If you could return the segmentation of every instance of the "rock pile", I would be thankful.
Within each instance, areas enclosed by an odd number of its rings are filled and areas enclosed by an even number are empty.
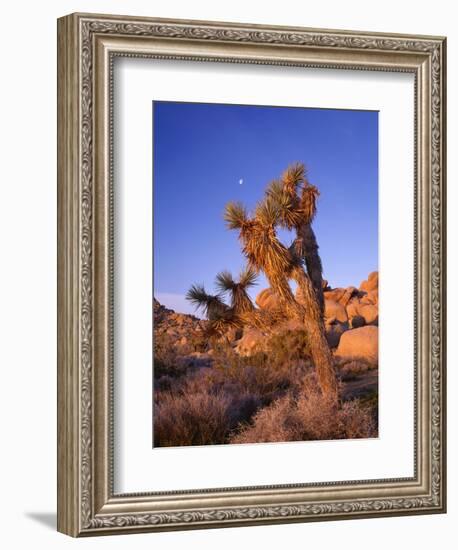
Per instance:
[[[336,356],[343,356],[355,358],[365,358],[372,362],[376,362],[378,353],[378,272],[373,272],[360,284],[359,288],[352,286],[345,288],[329,288],[327,281],[323,282],[324,295],[326,335],[331,348],[335,350]],[[271,311],[279,307],[278,296],[269,288],[260,292],[255,300],[258,307]],[[255,339],[250,333],[250,342]]]
[[[154,297],[153,302],[153,328],[154,338],[169,337],[175,348],[184,352],[190,352],[199,351],[198,349],[206,322],[192,315],[179,313],[167,308],[159,303]]]
[[[336,356],[367,359],[372,362],[377,362],[378,358],[378,272],[371,272],[367,279],[360,284],[359,288],[352,287],[324,290],[325,306],[325,322],[328,341],[331,348],[336,348]]]

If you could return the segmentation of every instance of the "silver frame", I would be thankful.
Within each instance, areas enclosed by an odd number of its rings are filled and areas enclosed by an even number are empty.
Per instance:
[[[445,512],[445,37],[397,35],[224,23],[85,14],[73,14],[58,20],[58,380],[58,530],[73,536],[337,519]],[[415,299],[415,472],[412,478],[218,489],[135,494],[113,494],[113,330],[112,325],[113,260],[112,153],[113,59],[118,56],[309,67],[408,72],[415,74],[416,89],[415,100]]]

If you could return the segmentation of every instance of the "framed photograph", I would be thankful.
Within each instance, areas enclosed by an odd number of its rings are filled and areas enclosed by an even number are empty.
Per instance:
[[[82,536],[445,512],[446,505],[445,426],[445,38],[74,13],[58,20],[58,530],[72,536]]]

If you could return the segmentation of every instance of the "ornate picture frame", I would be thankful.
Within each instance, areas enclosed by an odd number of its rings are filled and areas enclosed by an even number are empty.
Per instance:
[[[445,38],[243,24],[87,14],[74,14],[58,19],[58,530],[74,537],[137,532],[344,519],[446,512],[445,356]],[[415,475],[410,478],[277,485],[127,494],[113,493],[113,229],[115,222],[112,205],[113,148],[112,137],[113,94],[112,70],[115,57],[137,57],[174,60],[400,72],[413,73],[415,80],[415,325],[415,424],[414,445]]]

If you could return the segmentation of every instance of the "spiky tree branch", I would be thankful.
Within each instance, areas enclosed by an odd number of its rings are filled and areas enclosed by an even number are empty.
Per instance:
[[[322,286],[322,266],[315,235],[311,225],[316,213],[316,201],[320,191],[308,181],[305,165],[297,163],[287,168],[279,181],[272,182],[266,193],[276,204],[280,211],[280,224],[290,230],[295,229],[296,237],[293,246],[294,253],[304,261],[308,273],[311,279],[322,313],[324,309],[324,300]]]
[[[231,202],[226,205],[224,216],[224,218],[227,223],[229,229],[242,229],[248,222],[248,215],[246,210],[242,203],[238,202]]]
[[[227,310],[228,306],[223,301],[220,294],[212,295],[207,293],[203,284],[193,284],[186,294],[186,299],[192,303],[196,308],[202,310],[207,319],[211,320],[217,318]]]
[[[247,291],[250,288],[256,284],[257,274],[249,265],[240,274],[238,281],[235,281],[231,273],[226,270],[219,273],[216,277],[215,285],[222,294],[229,294],[230,296],[231,307],[237,316],[243,312],[252,310],[254,305]]]

